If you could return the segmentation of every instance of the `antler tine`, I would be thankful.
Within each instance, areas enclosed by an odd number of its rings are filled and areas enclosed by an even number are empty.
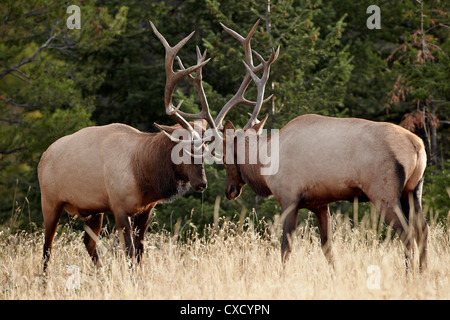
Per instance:
[[[197,60],[197,65],[203,64],[203,66],[196,69],[196,77],[193,77],[193,76],[189,74],[188,76],[188,80],[192,83],[195,78],[202,80],[202,68],[210,59],[205,60],[207,51],[206,48],[203,54],[202,55],[198,46],[196,46]],[[179,56],[176,56],[180,69],[181,70],[186,70]]]
[[[173,63],[178,52],[186,43],[192,37],[195,32],[193,32],[182,40],[176,45],[172,47],[158,30],[153,23],[149,21],[152,28],[155,34],[159,39],[163,45],[166,51],[165,58],[166,84],[165,89],[165,103],[166,113],[184,128],[190,131],[193,136],[197,136],[197,134],[189,123],[183,118],[183,114],[187,115],[179,110],[183,101],[180,102],[176,108],[172,103],[172,98],[174,89],[176,85],[182,78],[186,77],[190,80],[194,78],[189,74],[197,70],[197,77],[201,78],[201,70],[204,65],[209,62],[210,59],[205,60],[206,56],[205,54],[201,59],[197,58],[197,64],[186,69],[182,64],[181,60],[178,57],[178,61],[181,69],[177,71],[173,71]]]
[[[276,51],[272,48],[272,54],[266,62],[263,57],[258,53],[254,49],[253,52],[257,57],[260,61],[263,68],[263,74],[260,78],[252,71],[250,66],[245,62],[243,62],[248,72],[251,76],[257,88],[257,99],[255,107],[251,116],[247,123],[244,127],[244,129],[248,129],[258,122],[257,117],[264,102],[265,102],[264,98],[265,86],[268,80],[270,71],[270,67],[274,61],[278,58],[280,47],[279,45]]]
[[[251,49],[251,40],[260,21],[259,19],[252,28],[246,38],[242,37],[240,34],[220,23],[223,28],[227,32],[240,42],[243,46],[246,60],[245,64],[247,69],[247,72],[244,79],[235,95],[229,100],[221,110],[216,118],[215,122],[217,127],[221,128],[223,120],[230,109],[239,104],[243,104],[249,106],[253,106],[258,113],[262,104],[268,102],[272,97],[272,95],[263,100],[254,102],[247,100],[244,96],[246,90],[253,78],[254,81],[254,75],[264,68],[263,59],[257,52]],[[253,61],[252,52],[255,53],[258,58],[261,62],[261,64],[255,67]],[[276,58],[274,59],[269,59],[271,65]],[[262,96],[259,94],[257,95],[263,97],[264,92],[262,92]],[[255,119],[252,119],[252,124]],[[257,92],[261,91],[259,88]]]
[[[204,90],[202,83],[202,66],[196,70],[196,76],[188,75],[188,80],[194,85],[200,98],[200,101],[202,108],[201,112],[197,114],[187,113],[178,110],[179,115],[185,117],[195,119],[202,119],[206,121],[210,125],[215,137],[220,137],[220,136],[215,123],[210,113],[209,105]],[[196,46],[197,60],[198,65],[204,63],[206,56],[207,50],[202,54],[198,46]],[[181,59],[178,56],[177,58],[181,71],[185,69]]]
[[[253,60],[251,52],[251,40],[256,30],[258,25],[259,25],[260,19],[258,19],[248,34],[246,38],[243,37],[235,31],[229,28],[223,24],[221,22],[220,24],[226,32],[227,32],[240,42],[243,45],[246,58],[247,62],[254,68],[253,64]],[[253,71],[257,72],[256,70]]]

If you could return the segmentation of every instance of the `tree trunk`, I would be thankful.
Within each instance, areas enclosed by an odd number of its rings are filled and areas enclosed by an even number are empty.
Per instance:
[[[433,123],[429,123],[430,131],[430,163],[431,165],[435,165],[437,166],[440,162],[439,156],[438,154],[437,133],[437,126]],[[435,109],[433,100],[431,100],[429,106],[429,110],[431,115],[431,119],[434,123],[434,119],[436,119]]]

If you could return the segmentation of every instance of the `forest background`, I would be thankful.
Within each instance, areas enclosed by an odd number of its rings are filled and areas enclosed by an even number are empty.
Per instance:
[[[265,95],[274,94],[273,99],[263,106],[260,116],[270,115],[265,128],[280,129],[290,120],[302,114],[313,113],[338,117],[356,117],[399,124],[414,132],[424,140],[429,155],[424,188],[424,206],[429,216],[446,221],[450,208],[450,151],[449,147],[450,75],[450,22],[448,1],[349,1],[292,0],[280,1],[233,0],[175,1],[102,0],[66,1],[34,0],[2,0],[0,7],[0,228],[35,230],[41,228],[40,194],[36,168],[42,153],[57,139],[87,126],[121,122],[149,132],[156,131],[153,122],[170,125],[174,123],[165,113],[163,100],[165,80],[163,47],[151,30],[148,20],[152,21],[171,44],[176,43],[192,31],[197,31],[180,53],[185,65],[195,64],[195,44],[206,50],[211,60],[203,70],[205,89],[213,117],[237,90],[245,74],[242,63],[243,53],[239,43],[220,28],[219,21],[245,35],[257,20],[261,21],[252,43],[253,48],[267,57],[269,48],[281,46],[280,56],[273,66]],[[239,201],[228,201],[224,195],[225,172],[221,164],[206,165],[208,188],[203,194],[190,193],[172,203],[157,206],[152,224],[155,229],[181,230],[188,223],[199,228],[212,223],[220,216],[235,220],[251,215],[256,219],[270,219],[281,210],[275,199],[261,199],[246,186]],[[198,111],[199,102],[194,89],[186,82],[176,88],[175,101],[184,99],[183,110],[189,112]],[[69,29],[66,23],[70,15],[66,10],[71,4],[80,7],[81,29]],[[366,10],[371,4],[380,7],[381,29],[368,29],[367,20],[372,14]],[[226,116],[240,127],[247,121],[248,107],[238,106]],[[352,212],[352,204],[340,201],[331,208],[332,212]],[[75,228],[80,224],[64,214],[62,219]],[[255,96],[255,88],[251,87],[246,96],[250,99]],[[106,223],[112,227],[115,220],[106,214]],[[368,211],[359,209],[360,215]]]

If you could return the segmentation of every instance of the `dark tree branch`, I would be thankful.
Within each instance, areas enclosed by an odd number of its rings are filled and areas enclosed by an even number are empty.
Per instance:
[[[15,71],[16,72],[17,72],[29,80],[29,76],[26,75],[21,71],[18,68],[28,63],[30,63],[36,60],[36,58],[42,50],[46,48],[50,43],[52,41],[57,37],[53,34],[56,27],[59,23],[59,21],[58,21],[55,26],[52,30],[50,37],[45,43],[41,45],[35,53],[30,57],[21,61],[12,67],[3,71],[0,75],[0,79],[3,79],[6,75],[10,74]]]
[[[56,36],[53,35],[42,45],[39,48],[32,56],[22,61],[10,68],[3,71],[0,75],[0,79],[4,78],[7,75],[15,71],[19,72],[18,71],[18,68],[28,63],[35,61],[36,56],[45,48],[48,46],[48,45]]]
[[[11,99],[7,99],[3,97],[0,97],[0,101],[3,101],[8,104],[14,107],[23,108],[28,109],[30,107],[26,104],[19,104],[15,102]]]
[[[17,119],[4,118],[0,118],[1,123],[2,122],[5,122],[11,125],[12,124],[17,124],[21,123],[21,121]]]
[[[9,150],[0,150],[0,154],[4,155],[8,155],[13,153],[18,152],[24,149],[26,149],[22,146],[20,147],[19,147]]]
[[[46,7],[41,9],[34,9],[21,15],[21,17],[26,18],[32,17],[35,16],[48,14],[51,10],[52,9],[49,9],[53,2]],[[8,15],[7,15],[3,21],[4,24],[6,24],[12,21],[16,20],[17,17],[12,17]]]

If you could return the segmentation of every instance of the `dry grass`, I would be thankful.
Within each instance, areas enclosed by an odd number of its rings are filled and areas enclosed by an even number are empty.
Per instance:
[[[392,240],[380,240],[378,222],[369,218],[353,229],[347,217],[335,215],[333,219],[335,232],[333,242],[337,263],[334,270],[328,266],[321,250],[317,231],[309,219],[299,226],[294,243],[294,250],[287,264],[283,266],[280,260],[280,227],[276,218],[275,223],[258,222],[259,226],[253,226],[250,219],[246,220],[245,229],[238,224],[220,219],[220,228],[211,227],[204,236],[199,236],[192,228],[190,240],[182,243],[167,232],[149,233],[147,237],[145,259],[142,264],[129,269],[116,234],[102,233],[100,241],[100,254],[104,266],[98,269],[93,266],[84,247],[81,234],[71,231],[60,232],[56,238],[48,275],[41,276],[43,232],[10,234],[5,229],[0,235],[0,299],[450,299],[450,273],[449,234],[442,225],[432,224],[429,239],[429,268],[422,274],[414,273],[406,274],[402,246],[397,237]],[[372,268],[379,271],[379,286],[377,289],[376,274],[370,274]],[[255,232],[255,227],[264,231]]]

